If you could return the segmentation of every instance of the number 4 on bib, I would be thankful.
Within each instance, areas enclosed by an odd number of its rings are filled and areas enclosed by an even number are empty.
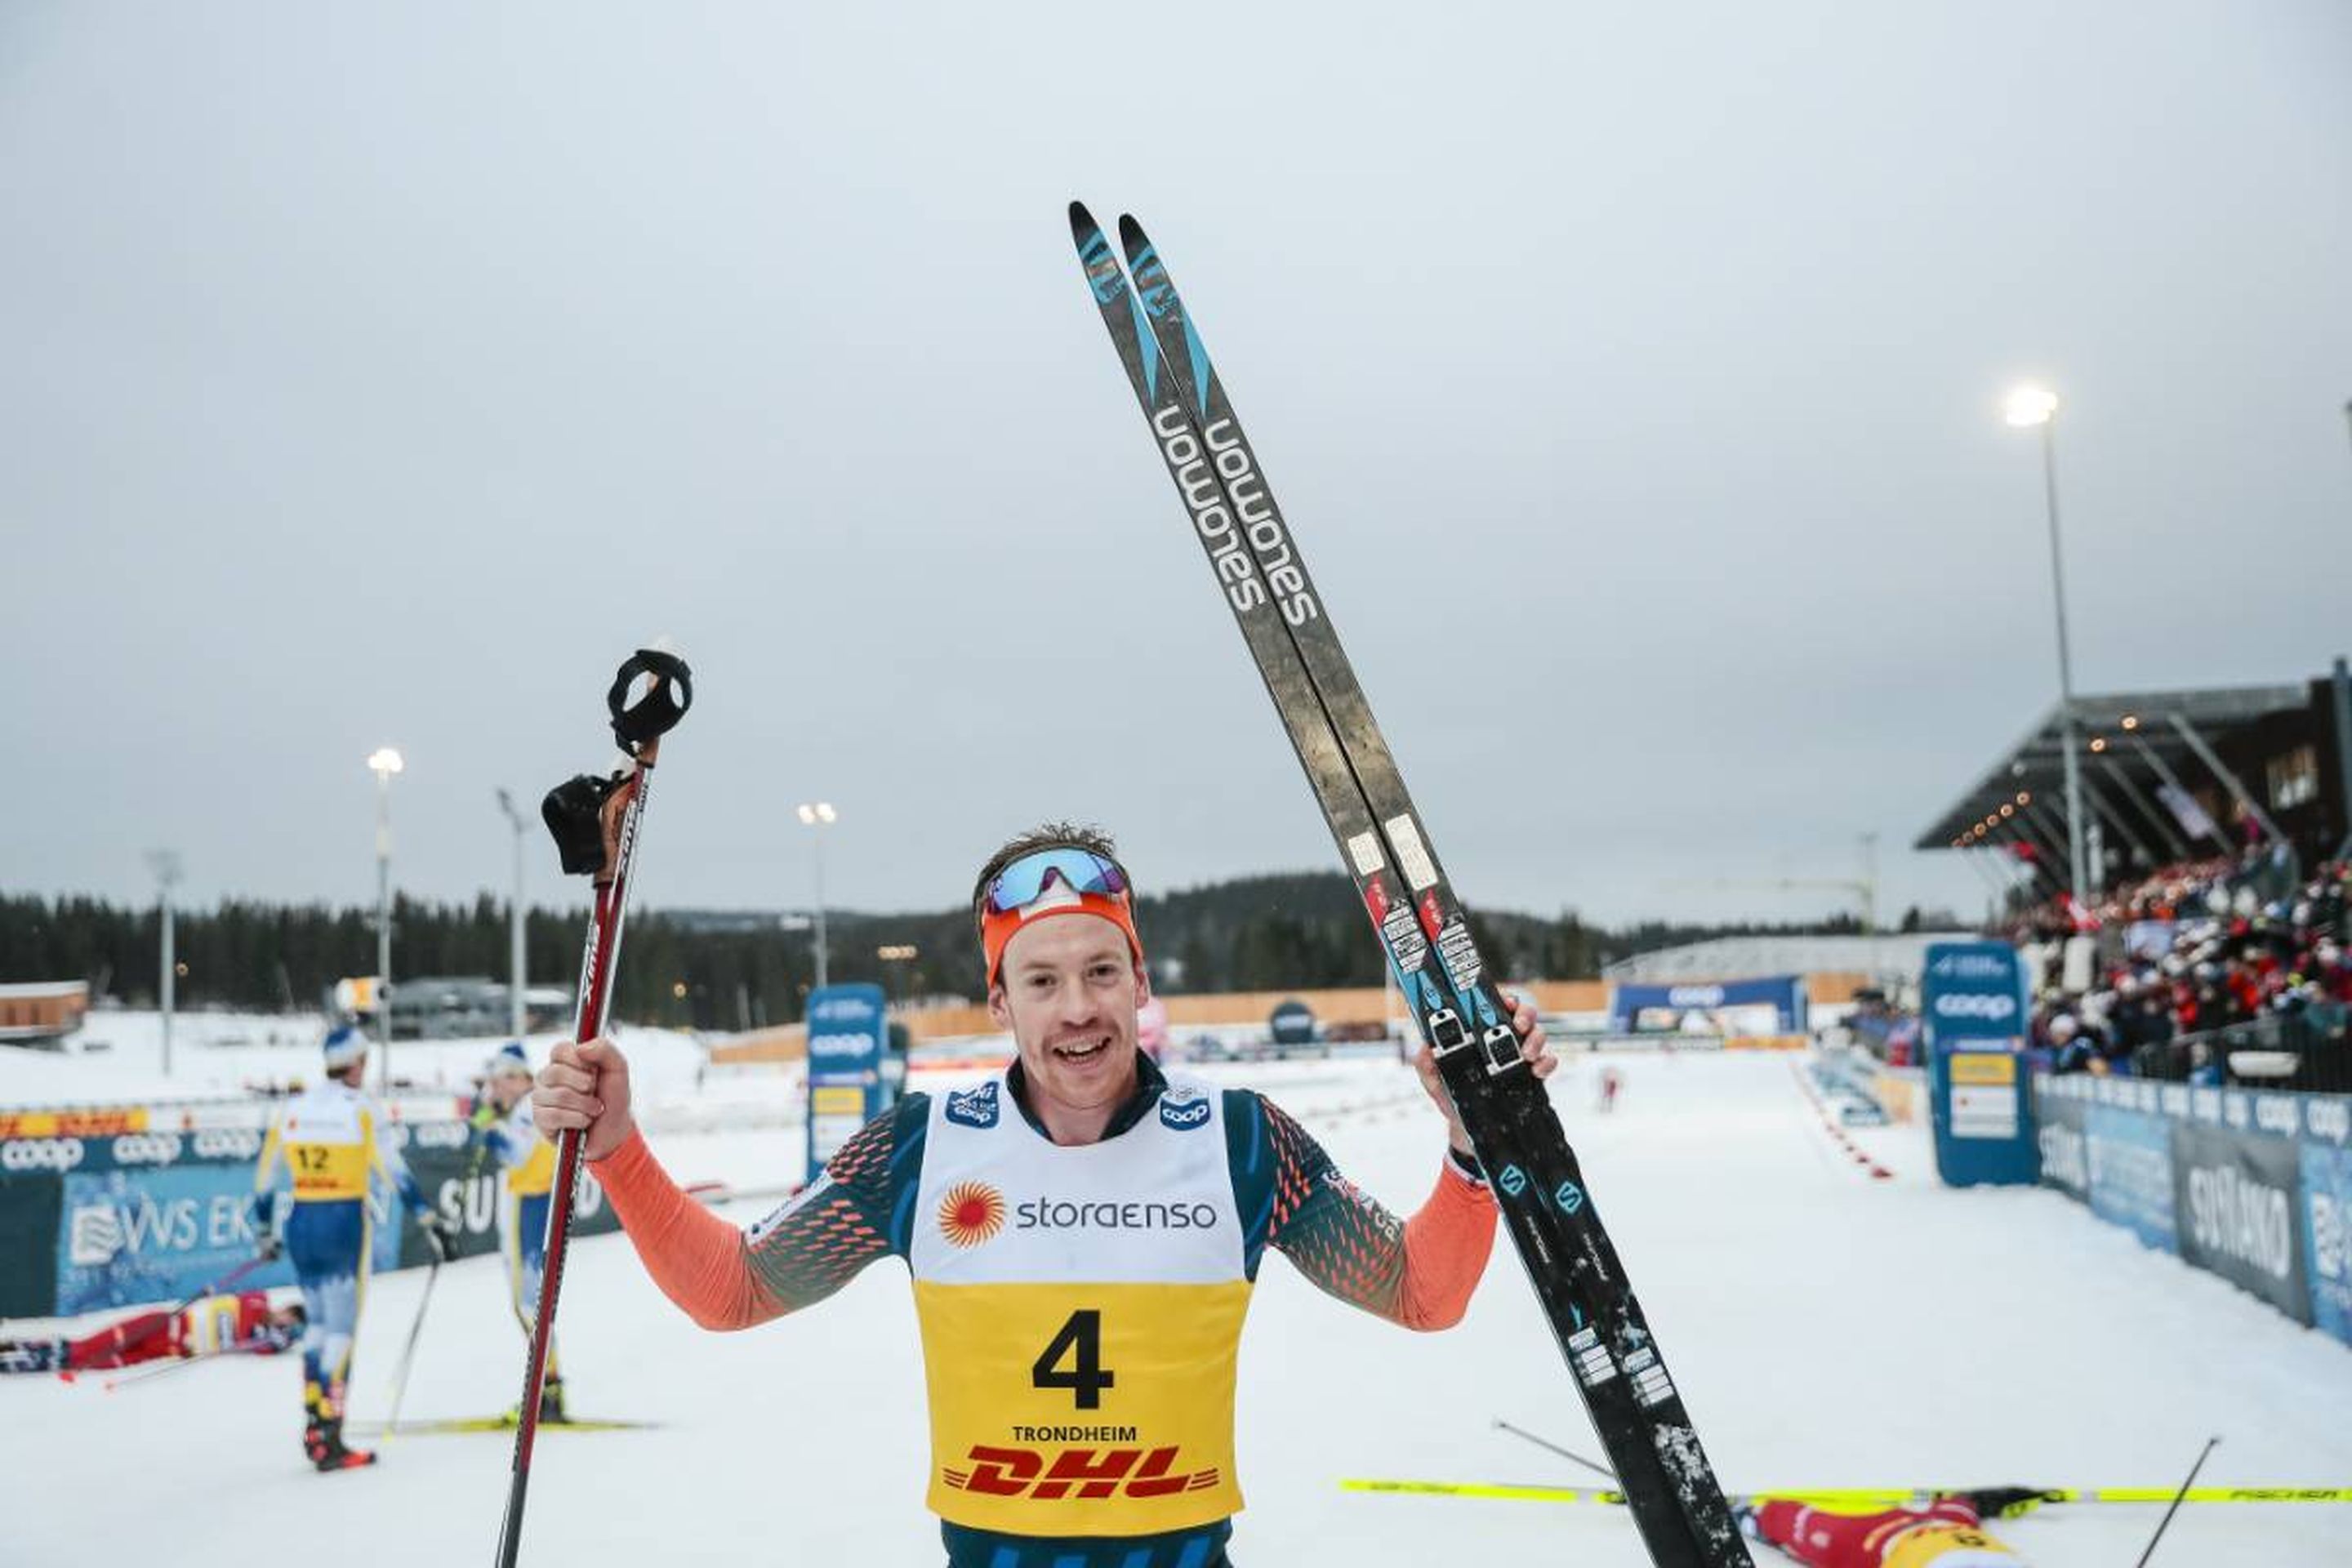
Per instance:
[[[1102,1391],[1116,1384],[1115,1374],[1100,1367],[1100,1311],[1090,1308],[1075,1310],[1032,1365],[1032,1385],[1040,1388],[1065,1388],[1073,1391],[1077,1409],[1099,1409]],[[1057,1365],[1067,1355],[1075,1363],[1070,1371],[1057,1370]]]

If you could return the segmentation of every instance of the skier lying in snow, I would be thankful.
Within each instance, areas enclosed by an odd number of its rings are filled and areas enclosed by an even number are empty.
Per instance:
[[[1980,1527],[1983,1517],[2018,1511],[2042,1495],[2021,1488],[1952,1494],[1920,1508],[1898,1508],[1862,1514],[1834,1512],[1796,1501],[1762,1499],[1738,1510],[1744,1531],[1810,1568],[2023,1568],[2024,1561]]]
[[[119,1368],[142,1362],[230,1353],[277,1353],[298,1342],[304,1328],[304,1310],[299,1303],[274,1309],[265,1289],[206,1296],[178,1310],[156,1310],[129,1315],[101,1330],[79,1337],[0,1342],[0,1373],[77,1372]]]
[[[811,1186],[745,1234],[685,1196],[658,1165],[630,1118],[627,1066],[609,1039],[558,1046],[531,1100],[541,1134],[584,1128],[583,1150],[654,1280],[703,1327],[742,1329],[814,1303],[885,1255],[908,1261],[925,1350],[933,1446],[929,1506],[940,1516],[950,1568],[1052,1562],[1058,1568],[1219,1568],[1238,1508],[1233,1421],[1239,1333],[1264,1248],[1271,1245],[1330,1295],[1408,1327],[1434,1331],[1458,1322],[1491,1252],[1497,1212],[1424,1048],[1416,1066],[1448,1122],[1450,1146],[1427,1202],[1402,1223],[1346,1180],[1297,1122],[1255,1092],[1171,1081],[1137,1048],[1136,1013],[1150,994],[1128,877],[1102,836],[1056,824],[1007,843],[983,867],[973,897],[994,1022],[1013,1035],[1018,1058],[1002,1075],[952,1094],[913,1093],[849,1139]],[[1512,1022],[1538,1078],[1557,1067],[1531,1006],[1518,1003]]]

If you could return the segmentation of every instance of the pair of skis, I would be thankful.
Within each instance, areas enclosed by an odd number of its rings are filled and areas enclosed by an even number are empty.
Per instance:
[[[1068,211],[1079,261],[1128,377],[1222,592],[1243,633],[1481,1163],[1492,1182],[1506,1225],[1621,1482],[1645,1547],[1659,1568],[1722,1568],[1752,1561],[1598,1214],[1556,1113],[1521,1055],[1508,1005],[1497,993],[1282,512],[1162,260],[1131,216],[1118,224],[1125,261],[1081,204]]]

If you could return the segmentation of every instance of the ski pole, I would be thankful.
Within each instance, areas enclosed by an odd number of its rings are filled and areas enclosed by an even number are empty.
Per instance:
[[[1614,1472],[1604,1466],[1569,1450],[1538,1435],[1496,1417],[1494,1421],[1494,1426],[1521,1437],[1580,1467],[1613,1481],[1619,1479]]]
[[[421,1292],[419,1304],[397,1369],[382,1446],[389,1446],[399,1431],[398,1418],[421,1337],[421,1331],[442,1263],[437,1252],[428,1267],[427,1278]]]
[[[2210,1437],[2166,1511],[2134,1568],[2145,1568],[2166,1531],[2189,1492],[2212,1449],[2222,1439],[2218,1435]]]
[[[635,651],[621,667],[606,697],[613,731],[625,754],[624,765],[607,778],[583,774],[548,793],[541,814],[556,841],[564,873],[591,875],[594,893],[578,991],[573,1039],[587,1041],[604,1033],[621,939],[628,878],[661,738],[683,717],[692,701],[691,670],[675,652],[660,644]],[[566,1254],[575,1187],[580,1175],[582,1132],[570,1128],[560,1131],[545,1238],[540,1296],[529,1351],[508,1500],[497,1560],[501,1568],[512,1568],[517,1558],[541,1396]]]
[[[124,1371],[115,1376],[103,1380],[99,1385],[101,1391],[110,1394],[122,1388],[142,1385],[172,1373],[185,1370],[198,1364],[230,1357],[263,1353],[257,1348],[245,1345],[235,1345],[225,1349],[203,1354],[179,1355],[154,1364]]]

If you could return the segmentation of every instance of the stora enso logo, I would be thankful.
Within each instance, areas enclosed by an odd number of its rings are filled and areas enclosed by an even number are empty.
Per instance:
[[[964,1182],[950,1188],[940,1199],[937,1218],[941,1235],[950,1244],[962,1250],[989,1241],[1002,1230],[1007,1215],[1004,1198],[996,1188],[983,1182]]]

